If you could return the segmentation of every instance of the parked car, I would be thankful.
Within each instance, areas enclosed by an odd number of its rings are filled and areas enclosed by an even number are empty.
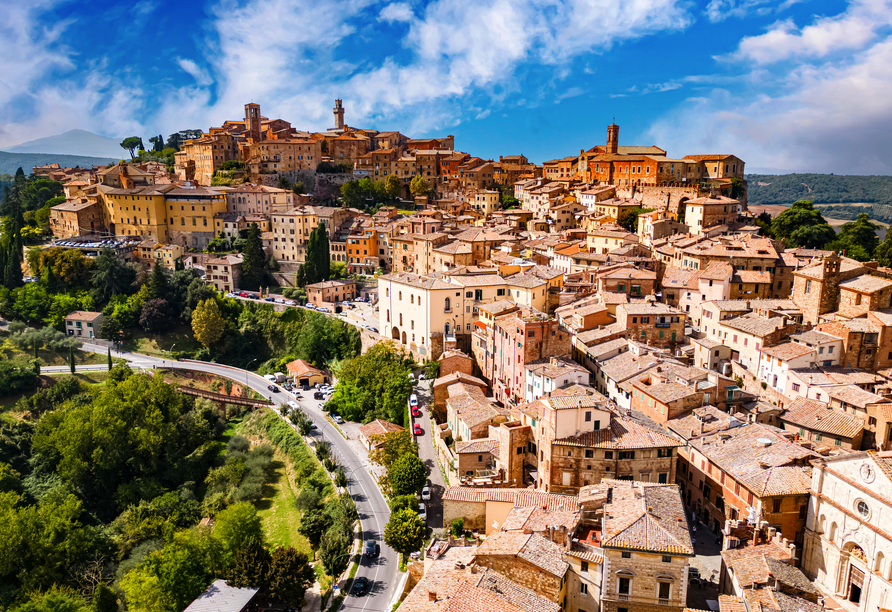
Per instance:
[[[278,393],[279,392],[279,388],[275,385],[268,385],[268,390],[273,391],[271,392]]]
[[[423,521],[427,522],[426,521],[426,505],[423,503],[419,503],[419,515]]]
[[[378,545],[373,541],[367,541],[365,549],[365,555],[368,557],[373,558],[378,556]]]
[[[322,400],[323,398],[323,393],[320,391],[315,391],[313,397],[317,400]]]
[[[344,422],[343,418],[339,415],[333,415],[333,420],[338,424],[343,424]]]
[[[369,329],[371,330],[370,331],[374,333],[378,333],[378,329],[374,327],[373,327]]]
[[[290,407],[295,410],[299,410],[300,408],[298,404],[296,402],[292,401],[288,401],[287,404]]]
[[[365,594],[368,586],[367,578],[363,576],[355,579],[352,588],[351,593],[355,596],[361,596]]]
[[[409,399],[409,403],[410,407],[414,408],[418,406],[418,400],[417,395],[413,393],[411,395]]]
[[[269,302],[274,302],[275,300],[275,298],[271,297],[268,297],[264,298],[264,301]]]
[[[248,297],[249,294],[246,292],[241,292],[237,295],[240,295],[238,296],[244,298]]]
[[[422,435],[422,430],[420,425],[416,423],[416,424],[413,425],[413,431],[414,435]]]
[[[411,415],[415,418],[420,418],[422,415],[421,411],[417,409],[413,409]]]
[[[275,300],[276,303],[281,304],[285,304],[286,301],[282,298],[279,298]]]
[[[431,494],[430,490],[430,486],[424,486],[421,491],[421,499],[425,501],[431,500],[430,499]]]
[[[301,387],[302,390],[304,391],[308,391],[310,388],[308,384],[303,384]]]
[[[295,306],[296,304],[297,303],[292,300],[289,300],[285,301],[285,304],[289,306]]]

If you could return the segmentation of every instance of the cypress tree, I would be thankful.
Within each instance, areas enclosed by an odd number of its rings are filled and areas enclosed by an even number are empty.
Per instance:
[[[74,351],[73,346],[70,346],[69,351],[70,370],[72,374],[75,374],[75,362]]]
[[[110,352],[110,346],[108,349],[108,370],[111,370],[113,367],[113,363],[112,358]]]
[[[316,260],[317,274],[320,281],[328,280],[331,272],[330,267],[330,248],[329,241],[325,225],[320,222],[317,228],[318,233],[316,249]]]
[[[305,280],[307,284],[311,284],[316,283],[319,279],[318,277],[316,253],[318,241],[317,233],[317,229],[313,229],[310,234],[308,241],[304,266],[305,268]]]

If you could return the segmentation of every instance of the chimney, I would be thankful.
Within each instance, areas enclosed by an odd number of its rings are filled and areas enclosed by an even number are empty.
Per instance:
[[[476,565],[472,565],[470,568],[470,573],[472,574],[476,574],[478,570]]]
[[[437,596],[436,592],[432,591],[429,591],[428,595],[429,601],[434,602],[438,601],[437,600]]]

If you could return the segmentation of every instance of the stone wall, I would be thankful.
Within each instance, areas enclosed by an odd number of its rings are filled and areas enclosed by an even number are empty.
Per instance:
[[[459,518],[464,518],[464,528],[467,530],[474,530],[482,532],[486,531],[486,506],[485,502],[473,502],[447,501],[443,500],[443,528],[447,527],[455,520]]]
[[[506,576],[517,583],[552,601],[558,602],[561,592],[561,580],[555,576],[544,571],[540,567],[511,555],[478,555],[475,560],[478,565],[492,569]]]
[[[615,576],[616,572],[623,570],[629,571],[632,575],[628,602],[616,602],[617,580],[609,580],[603,587],[602,612],[616,612],[618,607],[626,608],[631,612],[651,612],[680,610],[685,607],[687,597],[689,558],[672,555],[669,563],[664,563],[662,555],[633,552],[630,559],[623,559],[619,550],[611,550],[605,557],[605,576]],[[658,605],[658,576],[672,576],[669,605]]]

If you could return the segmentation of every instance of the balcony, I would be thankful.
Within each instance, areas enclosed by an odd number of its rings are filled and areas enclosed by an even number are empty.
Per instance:
[[[667,606],[671,605],[670,603],[670,599],[666,598],[658,598],[658,602],[657,600],[658,605]]]

